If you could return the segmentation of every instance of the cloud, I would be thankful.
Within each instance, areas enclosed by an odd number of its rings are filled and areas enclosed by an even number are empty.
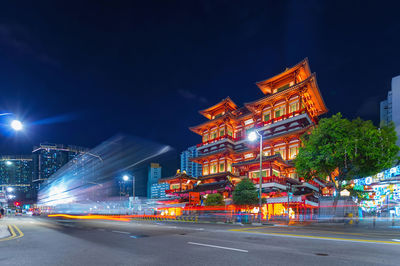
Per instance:
[[[41,45],[40,42],[36,41],[34,37],[30,33],[27,29],[18,25],[4,24],[0,24],[0,45],[8,47],[12,49],[16,52],[22,55],[28,55],[45,64],[55,66],[59,66],[60,64],[59,62],[40,49]]]
[[[199,96],[187,90],[179,89],[181,90],[178,90],[179,95],[184,98],[188,100],[197,101],[201,103],[207,103],[208,101],[205,97],[201,96]]]

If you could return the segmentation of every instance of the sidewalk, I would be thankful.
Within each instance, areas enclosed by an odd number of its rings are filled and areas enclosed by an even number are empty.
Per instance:
[[[0,239],[8,237],[11,235],[8,229],[8,226],[5,224],[0,220]]]

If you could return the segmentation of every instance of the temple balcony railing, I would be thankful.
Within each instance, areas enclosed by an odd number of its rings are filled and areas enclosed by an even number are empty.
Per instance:
[[[223,140],[229,140],[233,142],[234,142],[238,141],[242,139],[241,137],[239,138],[235,138],[227,134],[226,135],[215,138],[201,143],[196,145],[198,148],[206,145],[215,143],[220,142]]]
[[[257,123],[254,128],[258,130],[262,133],[265,140],[276,137],[282,134],[286,134],[289,132],[301,129],[313,123],[313,121],[311,117],[305,109],[303,109],[275,118]],[[196,145],[201,154],[207,154],[215,151],[227,146],[238,152],[244,151],[249,149],[247,146],[248,141],[246,135],[235,138],[229,135],[224,135],[202,143]]]
[[[319,190],[320,185],[316,182],[311,180],[307,181],[303,181],[302,183],[302,186],[312,189],[312,190],[319,191],[320,189]]]
[[[270,125],[276,123],[280,121],[283,121],[293,117],[298,116],[304,114],[308,114],[307,110],[305,108],[300,110],[299,110],[285,114],[275,118],[273,118],[267,121],[262,121],[256,124],[256,128],[265,127],[263,126]]]

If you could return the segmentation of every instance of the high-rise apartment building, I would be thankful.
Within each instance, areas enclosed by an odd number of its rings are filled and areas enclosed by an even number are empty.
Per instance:
[[[389,122],[394,122],[398,138],[397,145],[400,145],[400,76],[392,77],[391,89],[388,93],[387,99],[380,103],[380,119],[381,123],[386,124],[391,123]]]
[[[9,187],[13,189],[13,194],[17,196],[18,199],[27,200],[31,200],[33,197],[32,184],[33,164],[33,160],[31,155],[24,155],[20,156],[10,155],[8,156],[2,156],[0,159],[0,186],[5,188]]]
[[[45,143],[33,148],[32,154],[33,158],[33,183],[39,184],[47,179],[63,166],[75,157],[88,151],[88,149],[81,147],[68,145],[54,144]]]
[[[191,161],[190,158],[194,158],[198,156],[198,150],[196,146],[191,146],[186,150],[181,153],[181,168],[180,168],[182,172],[184,171],[189,175],[194,177],[198,177],[202,175],[202,165]]]
[[[149,167],[148,173],[147,192],[147,197],[151,198],[151,189],[152,185],[158,183],[158,181],[161,177],[161,175],[162,167],[157,163],[151,163]]]

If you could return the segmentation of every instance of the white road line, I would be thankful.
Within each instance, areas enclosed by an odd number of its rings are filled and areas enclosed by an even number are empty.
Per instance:
[[[223,249],[236,251],[243,252],[247,253],[248,251],[249,250],[245,250],[233,248],[220,246],[206,244],[191,242],[187,242],[188,244],[195,245],[203,246],[208,247],[218,248]]]
[[[121,231],[113,230],[112,232],[124,234],[130,234],[130,232]]]
[[[393,240],[391,241],[400,242],[400,239],[391,239]]]

